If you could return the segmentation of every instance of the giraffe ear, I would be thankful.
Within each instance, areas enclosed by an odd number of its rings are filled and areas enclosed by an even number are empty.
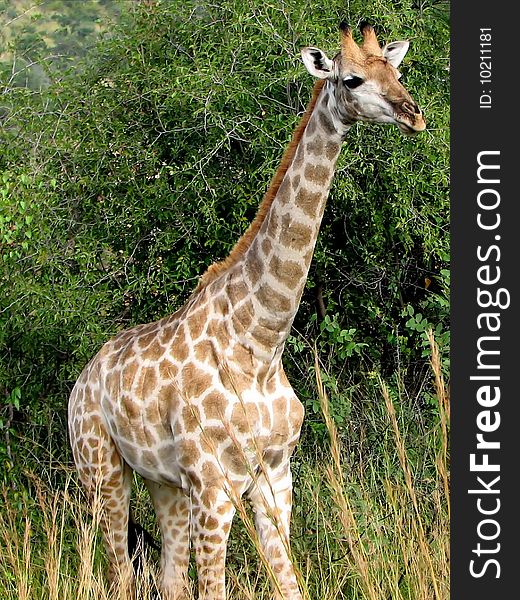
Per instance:
[[[324,79],[332,77],[333,73],[333,62],[328,58],[324,52],[317,48],[313,47],[304,47],[301,51],[303,62],[310,74],[317,78]]]
[[[407,52],[409,47],[409,41],[397,41],[388,44],[384,47],[382,53],[384,58],[386,58],[390,64],[392,64],[396,68],[398,68],[403,59]]]

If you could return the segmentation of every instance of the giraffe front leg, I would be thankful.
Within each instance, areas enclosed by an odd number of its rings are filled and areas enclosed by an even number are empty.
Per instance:
[[[277,600],[302,600],[291,558],[289,535],[292,504],[292,478],[289,463],[285,465],[261,475],[253,484],[248,494],[255,514],[255,523],[261,546],[270,565],[277,582],[274,592]]]
[[[181,489],[160,484],[149,480],[144,480],[153,502],[160,528],[162,544],[161,553],[160,586],[162,600],[186,600],[190,597],[188,573],[190,546],[189,534],[190,516],[190,502],[189,497],[185,495]]]
[[[217,487],[205,489],[200,496],[194,494],[192,500],[192,526],[191,535],[196,559],[198,579],[199,600],[225,600],[226,596],[225,579],[225,566],[227,542],[235,510],[234,506],[225,490]]]

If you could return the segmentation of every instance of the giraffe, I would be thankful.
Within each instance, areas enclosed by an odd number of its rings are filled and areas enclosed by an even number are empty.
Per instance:
[[[163,599],[176,600],[187,596],[190,544],[195,552],[200,600],[224,600],[226,543],[239,498],[246,497],[252,505],[260,546],[274,577],[274,596],[283,600],[302,599],[290,555],[289,532],[292,497],[290,459],[299,437],[305,411],[284,373],[281,357],[301,299],[340,148],[349,128],[357,121],[396,124],[405,135],[426,129],[421,111],[400,82],[399,66],[408,49],[408,41],[396,41],[381,48],[372,25],[361,24],[362,42],[355,42],[351,27],[340,24],[341,51],[332,60],[318,47],[303,48],[302,60],[310,74],[317,78],[310,101],[254,219],[227,258],[210,266],[183,307],[161,320],[123,331],[107,342],[83,370],[70,394],[68,418],[70,440],[79,479],[91,495],[96,487],[103,501],[102,527],[112,579],[117,571],[131,573],[127,541],[132,470],[143,477],[152,499],[161,532],[160,586]]]

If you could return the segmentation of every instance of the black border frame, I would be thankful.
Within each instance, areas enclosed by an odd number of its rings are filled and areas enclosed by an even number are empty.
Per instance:
[[[516,176],[520,171],[517,161],[518,120],[516,116],[516,56],[518,49],[516,3],[466,2],[459,0],[451,5],[451,171],[452,301],[451,390],[452,425],[451,448],[452,463],[451,534],[451,599],[456,600],[475,600],[502,597],[518,597],[517,568],[519,521],[515,513],[520,494],[517,490],[520,434],[519,386],[516,379],[520,371],[517,365],[519,328],[517,320],[518,300],[518,267],[520,232],[515,218],[517,205]],[[494,230],[484,230],[478,226],[478,194],[486,184],[478,183],[478,154],[487,150],[501,153],[480,158],[499,165],[500,184],[487,184],[500,195],[500,225]],[[489,462],[500,467],[500,472],[477,473],[470,470],[470,455],[477,453],[476,462],[481,462],[482,450],[477,452],[478,412],[490,409],[493,423],[500,417],[500,426],[486,437],[500,442],[500,449],[488,450]],[[492,334],[477,325],[478,314],[491,310],[478,306],[477,296],[479,287],[497,291],[500,287],[509,291],[510,303],[507,308],[494,307],[493,311],[499,313],[500,330]],[[492,408],[481,407],[477,400],[477,392],[487,381],[471,379],[471,376],[499,375],[500,401]],[[499,340],[488,341],[500,354],[492,356],[500,369],[477,369],[478,339],[486,335],[498,336]],[[488,53],[480,53],[480,28],[491,28],[491,84],[481,83],[481,61]],[[495,540],[480,540],[478,532],[479,523],[487,518],[496,520],[501,531]],[[479,282],[478,269],[486,264],[490,265],[490,274],[497,275],[496,267],[500,267],[500,280],[495,286]],[[493,523],[480,524],[480,532],[491,537],[499,530]],[[479,475],[494,492],[480,494],[467,492],[483,488],[477,479]],[[487,260],[479,260],[476,249],[481,246],[480,257],[494,244],[499,250],[491,250]],[[500,544],[499,551],[477,555],[475,551],[479,542],[482,548],[494,550]],[[491,511],[501,504],[495,515],[485,515],[479,510],[478,497],[481,509]],[[470,573],[470,562],[475,559],[474,572],[483,574],[477,578]],[[491,96],[491,106],[486,105],[481,99],[484,94]],[[496,559],[500,568],[493,562],[484,567],[487,559]],[[498,475],[501,479],[491,486],[491,481]],[[490,200],[494,192],[481,196]]]

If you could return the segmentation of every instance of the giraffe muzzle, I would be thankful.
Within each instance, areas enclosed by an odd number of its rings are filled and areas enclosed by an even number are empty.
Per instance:
[[[400,105],[394,116],[397,124],[402,133],[409,135],[413,135],[422,131],[427,127],[422,113],[419,107],[415,103],[406,101]]]

